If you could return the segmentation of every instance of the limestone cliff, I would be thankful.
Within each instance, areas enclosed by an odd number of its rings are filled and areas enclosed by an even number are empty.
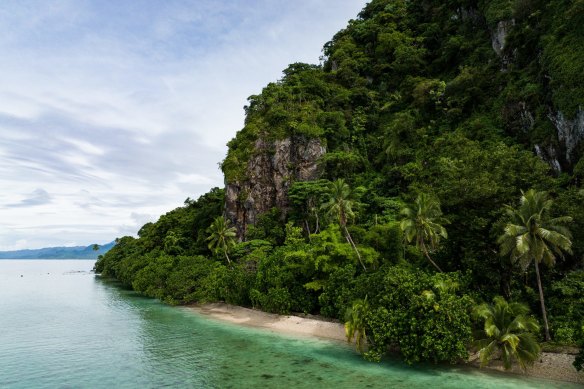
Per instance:
[[[557,131],[557,135],[560,142],[564,149],[565,157],[566,161],[571,164],[578,160],[575,152],[581,141],[584,140],[584,110],[579,109],[573,120],[568,120],[561,111],[554,114],[550,114],[549,118]]]
[[[581,156],[579,149],[581,143],[584,138],[584,112],[580,105],[574,118],[567,118],[562,111],[549,101],[544,103],[546,109],[549,113],[536,119],[528,104],[523,100],[515,104],[511,104],[504,108],[509,112],[514,112],[513,119],[524,134],[531,133],[536,125],[536,121],[550,121],[555,131],[549,134],[546,145],[534,144],[533,148],[536,154],[543,160],[548,163],[556,174],[566,170],[570,171]],[[508,67],[516,58],[516,48],[507,46],[507,39],[516,24],[515,19],[499,20],[495,27],[491,29],[491,45],[496,54],[501,58],[502,72],[506,72]],[[543,88],[551,96],[552,92],[547,85]]]
[[[254,151],[247,164],[245,178],[226,183],[226,204],[225,209],[226,217],[236,226],[239,239],[245,236],[247,225],[254,224],[260,215],[275,207],[286,213],[289,204],[287,194],[290,184],[295,181],[303,181],[317,179],[320,174],[317,161],[326,151],[319,139],[302,137],[289,137],[281,140],[269,141],[258,139],[254,145]]]

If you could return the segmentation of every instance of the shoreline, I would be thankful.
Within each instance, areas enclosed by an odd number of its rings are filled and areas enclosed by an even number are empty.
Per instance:
[[[317,316],[308,315],[302,316],[274,314],[248,308],[221,303],[210,303],[206,304],[199,304],[187,305],[186,308],[205,316],[215,319],[231,323],[250,327],[267,329],[279,333],[305,337],[314,337],[347,343],[343,324]],[[542,352],[540,359],[524,373],[516,364],[511,370],[504,370],[500,362],[494,360],[489,366],[482,368],[503,373],[580,384],[584,384],[584,373],[578,372],[572,365],[575,355],[560,353]],[[460,365],[474,368],[480,368],[476,359]]]
[[[248,308],[221,303],[209,303],[207,304],[197,304],[185,306],[186,308],[206,316],[235,324],[251,327],[258,328],[268,329],[279,333],[320,338],[339,341],[346,343],[346,339],[344,327],[341,323],[311,316],[304,317],[291,315],[282,315],[274,314]]]

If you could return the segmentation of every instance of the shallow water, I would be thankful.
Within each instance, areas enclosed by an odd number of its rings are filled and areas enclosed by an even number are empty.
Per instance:
[[[266,388],[428,388],[570,388],[570,384],[489,373],[476,369],[424,366],[410,367],[397,360],[386,360],[379,364],[365,362],[348,346],[340,342],[291,337],[213,320],[183,308],[170,307],[121,288],[92,274],[93,261],[22,261],[0,260],[0,388],[158,388],[162,387],[239,388],[261,387]]]

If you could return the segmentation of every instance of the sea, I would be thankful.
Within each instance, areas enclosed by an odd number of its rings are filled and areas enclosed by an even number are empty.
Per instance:
[[[141,296],[93,273],[94,260],[0,260],[0,388],[316,388],[565,388],[578,387],[571,384],[489,372],[485,370],[447,365],[423,365],[409,366],[397,359],[387,358],[376,364],[363,360],[350,345],[342,342],[286,335],[219,321],[197,313],[187,308],[168,306],[154,299]]]

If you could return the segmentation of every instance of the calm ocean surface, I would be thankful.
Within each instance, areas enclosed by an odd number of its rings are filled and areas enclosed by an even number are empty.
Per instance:
[[[387,360],[379,364],[365,362],[345,344],[329,341],[289,337],[211,320],[183,308],[171,307],[122,289],[91,274],[94,261],[60,260],[0,260],[0,388],[256,388],[474,388],[570,388],[568,384],[489,374],[475,369],[420,367],[409,367],[398,361]]]

